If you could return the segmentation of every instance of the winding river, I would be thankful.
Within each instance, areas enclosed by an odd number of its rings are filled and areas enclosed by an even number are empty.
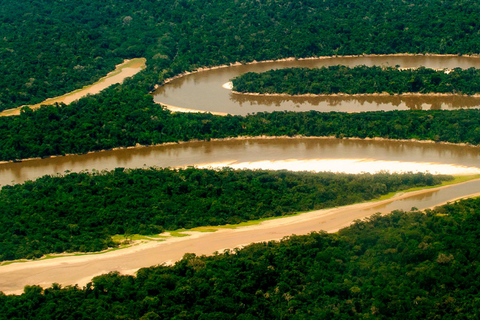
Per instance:
[[[480,148],[466,146],[404,141],[315,138],[279,138],[269,139],[253,138],[203,142],[194,142],[157,146],[122,149],[79,155],[30,160],[17,163],[0,163],[0,185],[23,182],[48,174],[61,174],[67,171],[98,170],[110,170],[116,167],[136,168],[156,166],[166,167],[203,166],[220,166],[227,165],[237,167],[301,169],[355,172],[360,166],[363,171],[377,171],[383,168],[395,171],[409,171],[414,170],[463,174],[480,174]],[[162,242],[152,242],[108,253],[10,264],[0,267],[0,291],[7,293],[21,293],[25,285],[39,284],[45,286],[55,282],[65,285],[77,284],[83,285],[90,281],[93,276],[116,270],[125,273],[134,273],[138,268],[176,261],[186,253],[207,254],[254,242],[278,239],[291,234],[304,234],[312,231],[325,230],[331,232],[348,225],[354,220],[367,217],[376,212],[389,212],[396,209],[427,208],[480,192],[480,181],[476,180],[444,188],[431,189],[405,194],[386,200],[312,212],[296,216],[268,221],[254,226],[231,229],[224,229],[211,233],[194,232],[188,237],[170,238]],[[232,77],[242,72],[265,70],[278,67],[332,65],[337,64],[398,65],[409,67],[423,65],[435,68],[480,67],[480,59],[472,57],[393,56],[389,57],[359,57],[265,63],[229,67],[196,73],[172,81],[158,90],[155,99],[170,105],[190,109],[239,114],[261,111],[288,110],[356,111],[402,109],[408,108],[408,97],[380,97],[360,98],[334,97],[313,102],[273,97],[237,97],[221,86]],[[413,108],[443,108],[476,107],[480,104],[475,98],[421,96]]]
[[[331,111],[348,112],[391,110],[426,109],[441,109],[478,108],[480,104],[480,97],[454,95],[450,96],[420,95],[408,96],[350,96],[346,95],[311,97],[255,96],[235,94],[221,86],[237,76],[247,72],[262,72],[272,69],[295,67],[306,67],[310,68],[337,65],[346,65],[352,67],[360,65],[373,66],[398,66],[406,68],[413,68],[421,66],[437,69],[469,68],[471,67],[480,68],[480,57],[474,56],[439,56],[417,55],[389,55],[385,56],[328,57],[320,59],[292,60],[239,65],[194,73],[178,78],[159,88],[154,93],[154,98],[156,102],[172,107],[174,111],[180,109],[189,109],[228,114],[243,115],[258,112],[267,112],[288,110],[293,111],[304,111],[315,110],[325,112]]]

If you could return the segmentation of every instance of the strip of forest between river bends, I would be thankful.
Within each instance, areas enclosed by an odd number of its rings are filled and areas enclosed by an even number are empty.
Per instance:
[[[185,228],[234,224],[246,221],[294,214],[298,212],[345,205],[374,199],[386,194],[415,187],[433,186],[452,179],[451,176],[416,173],[393,174],[387,173],[351,175],[346,174],[255,170],[234,170],[230,169],[212,170],[191,168],[178,170],[168,169],[134,169],[126,170],[119,168],[113,171],[101,173],[71,173],[61,177],[46,176],[39,179],[12,186],[4,186],[0,192],[0,207],[4,208],[0,220],[2,227],[0,240],[3,244],[0,249],[0,261],[38,258],[50,253],[101,251],[119,245],[111,239],[115,234],[139,234],[148,235]]]
[[[153,102],[151,96],[140,91],[130,91],[117,86],[94,96],[84,98],[67,106],[45,106],[35,111],[27,109],[22,111],[21,116],[9,117],[0,117],[0,160],[5,161],[70,154],[81,154],[89,152],[139,145],[153,145],[180,141],[201,140],[247,136],[334,136],[340,138],[346,137],[429,140],[438,142],[461,143],[476,145],[480,144],[480,110],[473,109],[457,110],[424,110],[357,113],[286,112],[258,113],[246,116],[217,116],[210,114],[188,113],[172,113]]]
[[[241,75],[231,80],[233,84],[233,92],[238,93],[268,95],[320,95],[343,94],[353,95],[376,94],[443,94],[476,95],[480,94],[480,70],[473,68],[466,69],[456,68],[452,70],[435,70],[422,67],[405,69],[397,67],[364,66],[350,67],[337,65],[328,67],[316,68],[297,68],[275,69],[260,73],[250,72]]]

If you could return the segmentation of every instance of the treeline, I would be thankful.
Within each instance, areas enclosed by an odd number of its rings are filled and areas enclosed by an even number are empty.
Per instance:
[[[206,257],[187,254],[173,266],[157,266],[139,270],[136,276],[124,276],[114,273],[95,277],[84,289],[76,286],[62,288],[58,283],[44,290],[38,286],[26,286],[22,295],[0,295],[0,313],[4,319],[22,318],[29,319],[112,319],[118,317],[133,319],[300,319],[423,319],[452,318],[475,319],[480,311],[478,286],[480,250],[478,244],[480,233],[480,198],[463,201],[423,212],[394,212],[383,216],[377,215],[341,230],[337,234],[315,233],[304,236],[293,236],[279,242],[253,244],[241,249]]]
[[[414,139],[480,144],[480,110],[427,110],[357,113],[324,113],[312,111],[303,113],[287,112],[259,113],[247,116],[216,116],[209,114],[199,114],[171,113],[152,101],[152,97],[139,90],[131,90],[118,86],[93,97],[88,97],[70,105],[61,107],[49,106],[43,107],[34,112],[27,108],[18,117],[0,117],[0,160],[9,160],[56,155],[83,153],[122,146],[147,145],[196,139],[207,140],[213,138],[268,135],[272,136],[289,135],[355,137],[381,137],[395,139]]]
[[[0,6],[0,110],[40,102],[47,98],[68,92],[99,79],[124,59],[144,56],[148,62],[147,70],[137,77],[140,87],[147,91],[167,77],[200,67],[229,63],[282,58],[357,54],[424,53],[474,54],[480,52],[478,5],[475,1],[451,0],[444,1],[438,0],[378,1],[350,0],[341,2],[332,0],[320,1],[309,0],[297,1],[276,0],[272,1],[243,0],[241,4],[229,1],[163,1],[147,0],[139,2],[119,0],[61,1],[21,0],[15,1],[2,0]]]
[[[235,224],[243,221],[291,214],[296,212],[350,204],[376,198],[387,193],[414,187],[431,186],[450,179],[450,176],[436,176],[420,173],[391,174],[387,173],[354,175],[344,174],[278,171],[245,171],[228,169],[216,170],[203,170],[191,168],[180,170],[163,169],[129,170],[119,168],[113,171],[101,173],[73,173],[60,177],[47,176],[18,185],[3,187],[0,193],[0,206],[2,210],[0,217],[0,261],[24,258],[36,258],[48,253],[55,253],[79,251],[86,252],[97,251],[118,245],[110,238],[116,234],[157,234],[166,230],[211,225]]]
[[[362,94],[385,93],[391,94],[414,93],[426,94],[431,93],[440,93],[474,95],[480,92],[480,69],[471,68],[464,70],[457,68],[448,72],[435,70],[422,67],[414,69],[400,69],[396,67],[363,66],[349,67],[337,65],[319,68],[297,68],[275,69],[260,73],[249,72],[232,79],[234,91],[245,93],[302,95],[307,94],[335,94],[339,93],[350,94]]]

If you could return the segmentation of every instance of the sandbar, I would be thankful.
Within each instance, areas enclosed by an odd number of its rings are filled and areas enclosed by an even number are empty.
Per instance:
[[[146,58],[136,58],[134,59],[124,60],[123,63],[116,65],[116,68],[98,81],[93,84],[63,95],[58,97],[50,98],[38,104],[27,106],[34,110],[39,108],[43,105],[52,105],[56,103],[60,103],[69,104],[85,96],[97,94],[103,90],[114,84],[121,83],[127,78],[132,76],[146,68]],[[22,106],[17,108],[5,110],[0,112],[0,116],[8,116],[19,115],[21,110],[25,106]]]

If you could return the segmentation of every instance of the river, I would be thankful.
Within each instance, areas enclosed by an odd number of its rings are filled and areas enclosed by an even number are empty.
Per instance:
[[[333,171],[354,172],[355,168],[362,166],[364,172],[373,172],[383,169],[378,165],[386,163],[388,171],[429,171],[433,173],[478,174],[480,169],[480,147],[405,141],[317,138],[251,138],[249,139],[233,139],[204,142],[194,142],[113,150],[85,154],[38,159],[0,164],[0,185],[19,183],[46,175],[54,175],[69,172],[112,170],[117,167],[131,168],[156,167],[214,166],[225,165],[241,168],[250,166],[256,168],[268,168],[279,164],[283,169],[300,170],[310,169],[316,171]]]
[[[157,166],[162,167],[207,166],[228,165],[242,167],[246,166],[267,167],[278,164],[283,168],[294,170],[304,169],[307,162],[310,169],[320,171],[326,169],[326,162],[338,165],[329,167],[333,171],[347,171],[369,162],[368,171],[376,171],[382,162],[388,170],[398,171],[414,169],[443,172],[476,173],[480,170],[480,148],[476,147],[405,141],[314,138],[281,138],[265,139],[253,138],[203,142],[192,142],[159,146],[122,149],[79,155],[30,160],[21,162],[0,164],[0,185],[23,182],[48,174],[52,175],[85,170],[110,170],[116,167],[135,168]],[[7,293],[21,293],[25,285],[40,284],[46,287],[55,282],[65,285],[77,284],[83,285],[90,281],[93,276],[116,270],[125,273],[133,273],[139,268],[178,260],[186,253],[207,254],[254,242],[278,239],[291,234],[303,234],[313,231],[325,230],[331,232],[348,225],[356,219],[362,219],[376,212],[389,212],[396,209],[427,208],[480,192],[480,181],[476,180],[440,189],[431,189],[402,195],[392,199],[306,213],[301,215],[268,221],[258,225],[233,229],[226,229],[211,233],[193,233],[189,237],[171,238],[163,242],[154,242],[103,254],[61,258],[23,263],[16,263],[0,267],[0,291]],[[265,63],[203,72],[175,80],[161,89],[173,87],[178,100],[186,99],[180,106],[222,112],[232,112],[217,101],[225,98],[214,98],[217,91],[225,94],[227,100],[232,102],[235,113],[242,114],[246,109],[258,111],[263,108],[271,111],[279,108],[250,101],[241,107],[230,92],[220,86],[240,71],[252,68],[270,69],[274,64]],[[467,67],[480,64],[480,59],[468,57],[419,57],[396,57],[392,60],[388,57],[367,57],[324,59],[322,63],[336,64],[355,61],[356,64],[398,64],[409,67],[408,63],[425,64],[430,67],[439,68]],[[205,85],[212,90],[190,92],[188,88],[192,83],[200,86]],[[440,108],[449,108],[449,102],[440,101]],[[304,63],[295,61],[280,64],[286,66]],[[305,60],[307,64],[319,61]],[[340,102],[344,107],[350,103]],[[184,98],[181,92],[188,92]],[[377,102],[367,102],[372,106]],[[169,102],[177,106],[178,102]],[[336,107],[328,106],[329,110]]]
[[[413,96],[347,96],[297,97],[255,96],[235,94],[221,86],[237,76],[247,72],[263,72],[273,69],[296,67],[306,67],[310,68],[337,65],[346,65],[352,67],[359,65],[374,66],[398,66],[408,68],[423,66],[436,69],[468,68],[472,67],[480,68],[480,57],[464,56],[393,55],[385,56],[329,57],[331,58],[271,62],[232,66],[194,73],[178,78],[159,88],[154,92],[154,98],[156,102],[174,107],[220,113],[226,113],[238,115],[244,115],[257,112],[288,111],[304,111],[315,110],[323,112],[333,111],[348,112],[391,110],[479,108],[480,104],[480,97],[454,95],[450,96],[421,95]]]

